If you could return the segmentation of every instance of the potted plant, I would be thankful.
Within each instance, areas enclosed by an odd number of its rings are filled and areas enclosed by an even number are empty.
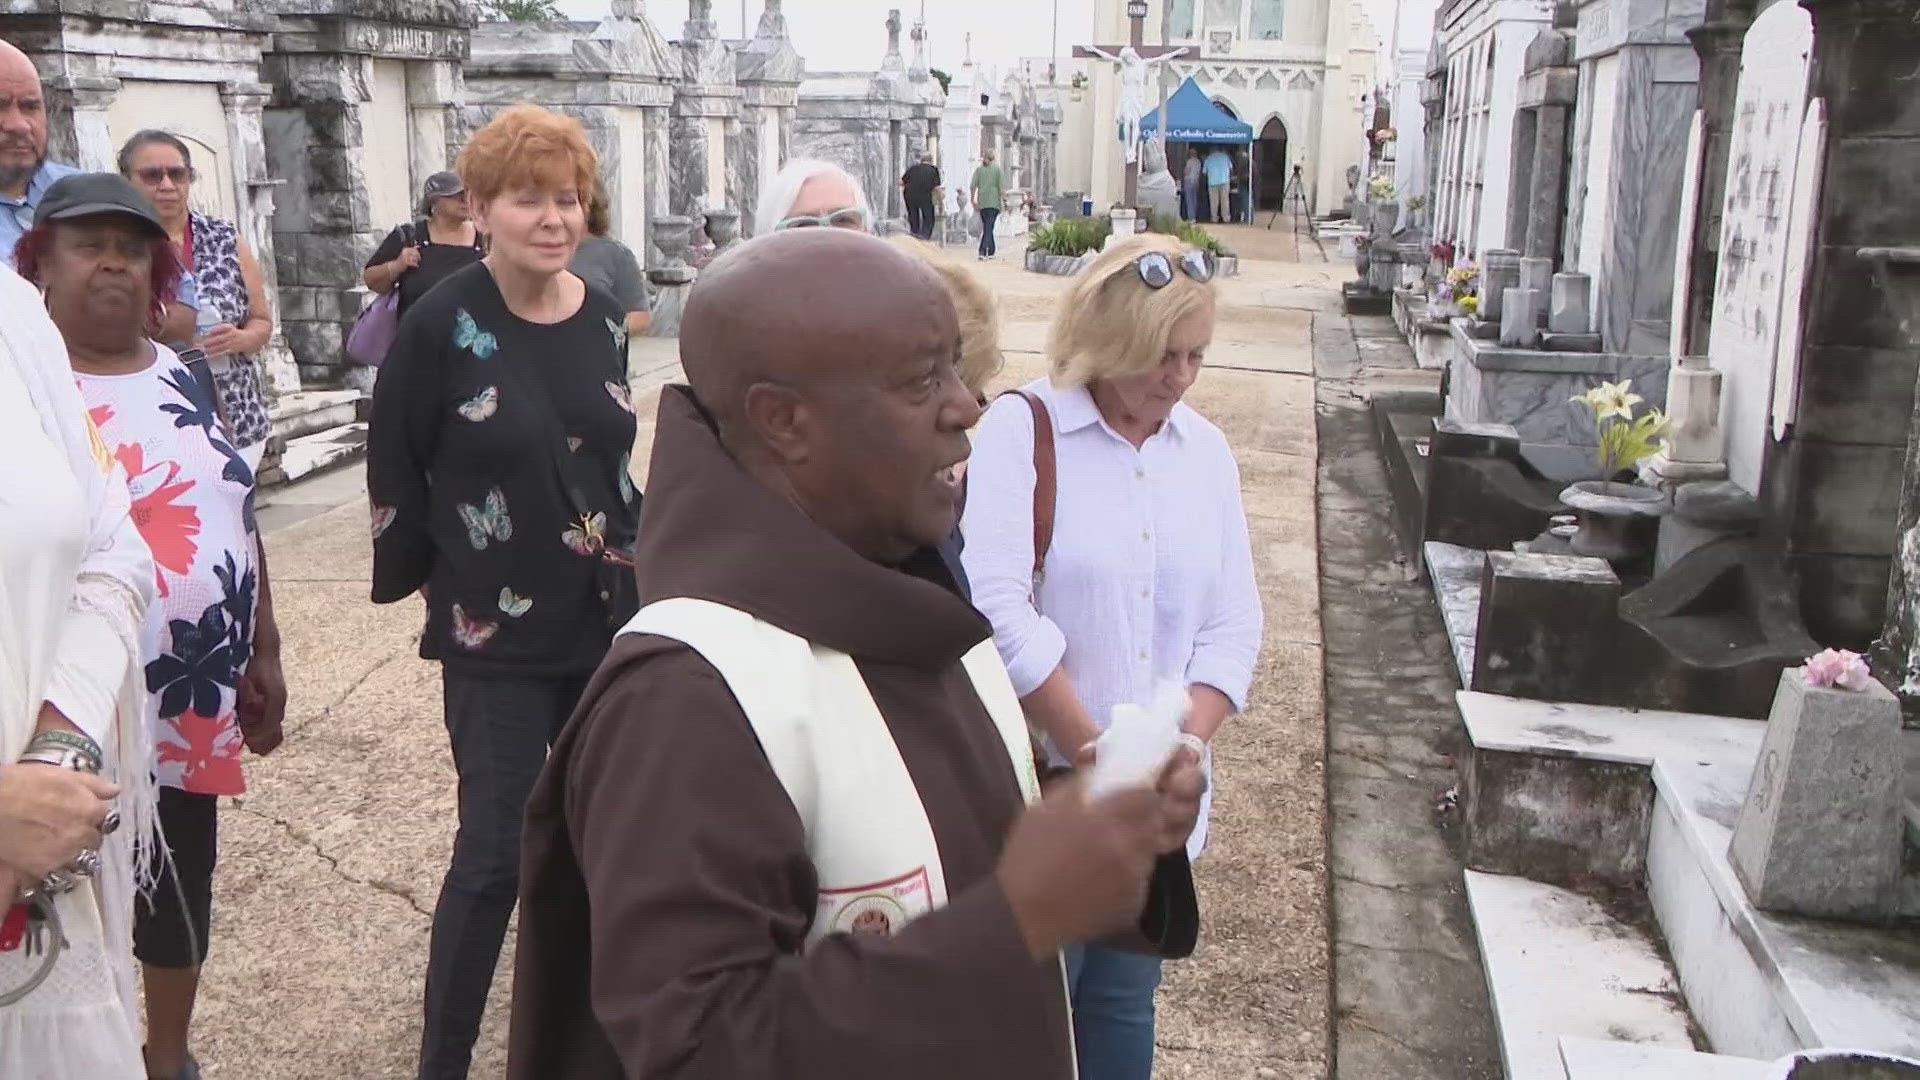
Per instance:
[[[1569,403],[1592,411],[1598,436],[1596,457],[1599,479],[1577,481],[1562,492],[1560,499],[1576,513],[1578,529],[1568,543],[1575,554],[1599,557],[1616,564],[1634,561],[1650,552],[1658,519],[1671,508],[1665,493],[1618,478],[1628,475],[1641,460],[1655,453],[1670,421],[1661,410],[1651,407],[1635,415],[1644,398],[1631,391],[1631,379],[1613,383],[1603,382],[1583,394],[1572,397]]]

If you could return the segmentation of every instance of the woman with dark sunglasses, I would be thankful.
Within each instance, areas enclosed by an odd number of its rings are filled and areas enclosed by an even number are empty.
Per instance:
[[[1031,728],[1045,740],[1056,765],[1087,765],[1116,704],[1150,702],[1161,685],[1175,682],[1189,694],[1180,750],[1210,767],[1209,742],[1228,716],[1244,707],[1261,639],[1262,617],[1235,459],[1221,431],[1181,400],[1199,375],[1215,322],[1214,260],[1164,235],[1142,235],[1115,244],[1081,272],[1062,302],[1049,342],[1050,374],[995,402],[975,431],[963,520],[963,561],[977,607],[988,619]],[[1088,1080],[1148,1080],[1154,1053],[1154,997],[1160,978],[1160,958],[1088,943],[1068,951],[1068,967],[1080,1076]],[[1036,477],[1049,456],[1055,476],[1051,541],[1036,559]],[[1201,816],[1185,847],[1190,858],[1205,846],[1208,801],[1203,798]]]
[[[169,234],[197,298],[197,316],[192,343],[206,354],[234,446],[257,473],[271,429],[258,352],[266,346],[273,332],[272,311],[267,301],[264,277],[252,251],[233,222],[190,208],[191,189],[197,177],[187,143],[169,132],[145,129],[131,137],[118,153],[118,170],[147,196]]]

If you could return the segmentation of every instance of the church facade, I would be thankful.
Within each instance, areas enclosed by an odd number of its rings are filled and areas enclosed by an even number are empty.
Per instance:
[[[1248,149],[1255,181],[1253,211],[1280,209],[1295,165],[1300,167],[1304,196],[1314,213],[1339,207],[1347,193],[1346,168],[1367,162],[1366,123],[1374,108],[1378,38],[1359,0],[1148,0],[1143,39],[1149,45],[1187,46],[1188,51],[1165,64],[1167,92],[1189,77],[1227,112],[1252,127],[1255,141]],[[1125,164],[1114,121],[1119,104],[1120,81],[1115,64],[1084,60],[1088,74],[1085,116],[1093,128],[1086,176],[1061,173],[1059,187],[1089,191],[1097,208],[1121,198]],[[1113,47],[1128,42],[1127,0],[1094,0],[1092,31],[1097,40],[1077,43]]]

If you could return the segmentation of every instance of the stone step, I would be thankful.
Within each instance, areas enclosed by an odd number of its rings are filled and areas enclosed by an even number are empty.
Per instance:
[[[1715,1052],[1769,1060],[1805,1048],[1843,1046],[1913,1056],[1920,1052],[1920,943],[1910,931],[1775,915],[1753,908],[1726,855],[1766,728],[1765,722],[1703,715],[1535,701],[1462,691],[1456,698],[1472,747],[1464,787],[1470,864],[1494,869],[1643,885],[1691,1015]],[[1903,733],[1910,761],[1920,732]]]
[[[1767,1080],[1774,1066],[1765,1061],[1643,1045],[1635,1043],[1568,1037],[1559,1041],[1567,1080]]]
[[[273,435],[286,442],[329,429],[355,423],[361,419],[359,412],[364,395],[358,389],[307,390],[284,394],[275,401],[270,414]]]
[[[364,457],[366,448],[367,424],[355,421],[289,440],[279,462],[280,482],[289,483]]]
[[[1616,919],[1594,900],[1560,888],[1520,877],[1464,871],[1467,895],[1479,942],[1508,1080],[1568,1080],[1559,1041],[1567,1036],[1623,1041],[1677,1050],[1694,1049],[1676,979],[1647,930]]]

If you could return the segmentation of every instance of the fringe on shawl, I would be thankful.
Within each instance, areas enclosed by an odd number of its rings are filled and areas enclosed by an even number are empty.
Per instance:
[[[113,745],[106,748],[105,776],[122,787],[115,804],[123,816],[120,828],[102,843],[102,867],[94,885],[108,957],[119,996],[135,1031],[139,1030],[138,995],[132,953],[134,893],[150,893],[156,878],[155,850],[164,854],[157,818],[157,793],[152,770],[152,740],[146,724],[143,669],[138,620],[139,598],[119,580],[106,574],[82,573],[77,579],[69,609],[98,615],[115,633],[127,650],[128,667],[117,698]]]

